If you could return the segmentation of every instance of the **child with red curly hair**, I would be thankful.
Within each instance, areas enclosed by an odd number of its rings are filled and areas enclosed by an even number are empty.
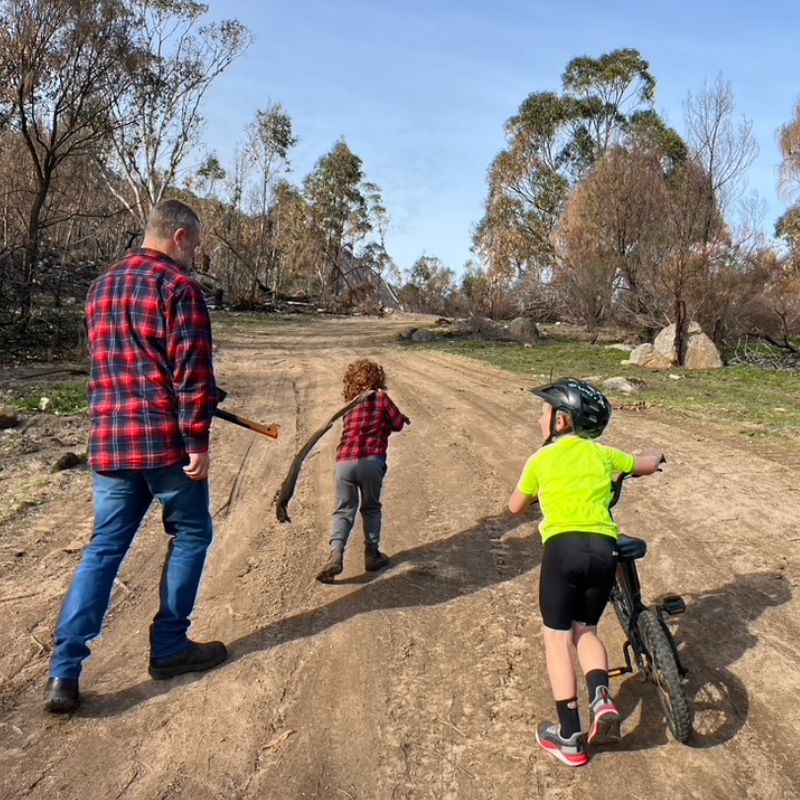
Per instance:
[[[389,436],[411,423],[409,418],[400,411],[387,394],[385,372],[379,364],[368,359],[361,359],[350,364],[345,373],[343,394],[345,401],[351,401],[363,394],[365,399],[344,416],[342,437],[337,448],[335,477],[337,504],[334,514],[329,557],[317,578],[320,582],[329,583],[343,571],[343,553],[355,521],[356,512],[360,510],[364,529],[365,549],[365,569],[370,572],[380,570],[389,563],[388,557],[379,549],[381,530],[381,488],[387,468],[386,459]]]

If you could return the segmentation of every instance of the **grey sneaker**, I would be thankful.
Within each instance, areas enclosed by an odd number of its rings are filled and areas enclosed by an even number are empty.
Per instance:
[[[563,738],[560,734],[560,726],[556,723],[541,723],[536,730],[536,738],[541,747],[563,763],[571,767],[583,766],[588,763],[589,758],[585,750],[583,735],[580,731],[567,738]]]
[[[329,557],[321,571],[317,574],[316,579],[323,583],[332,583],[334,578],[343,571],[343,550],[339,548],[332,548]]]
[[[611,699],[608,688],[598,686],[594,700],[590,703],[590,724],[586,742],[599,744],[615,742],[621,738],[620,728],[621,724],[621,714]]]
[[[369,572],[378,571],[389,564],[389,560],[388,556],[379,550],[378,545],[369,543],[365,545],[365,570]]]

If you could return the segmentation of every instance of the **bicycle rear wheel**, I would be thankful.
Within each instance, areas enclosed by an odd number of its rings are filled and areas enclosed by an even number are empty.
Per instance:
[[[685,744],[691,736],[693,714],[684,690],[680,674],[668,633],[658,616],[651,609],[644,609],[638,617],[638,627],[643,646],[649,659],[649,677],[656,687],[659,702],[671,732],[677,741]]]

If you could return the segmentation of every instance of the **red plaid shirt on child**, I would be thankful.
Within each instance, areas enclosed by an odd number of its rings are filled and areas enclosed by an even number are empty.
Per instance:
[[[393,432],[401,430],[408,421],[385,392],[381,390],[370,396],[344,416],[342,437],[337,448],[336,462],[356,460],[370,456],[386,457],[389,435]]]
[[[158,251],[141,249],[134,251],[92,283],[87,300],[87,325],[91,362],[89,397],[91,424],[89,464],[96,471],[161,467],[181,462],[187,454],[207,452],[212,414],[225,393],[216,387],[213,373],[211,328],[208,312],[200,289],[175,261]]]

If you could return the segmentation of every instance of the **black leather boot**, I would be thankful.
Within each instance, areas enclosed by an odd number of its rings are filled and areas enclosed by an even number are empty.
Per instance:
[[[366,571],[371,572],[377,571],[383,568],[389,564],[389,560],[388,556],[379,550],[378,545],[370,543],[365,544],[365,553],[364,558]]]

